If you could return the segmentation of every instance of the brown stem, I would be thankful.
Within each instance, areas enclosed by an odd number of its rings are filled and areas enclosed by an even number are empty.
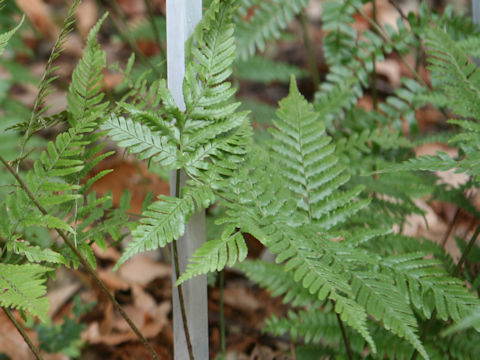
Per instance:
[[[93,278],[97,284],[125,320],[141,342],[149,351],[153,359],[160,360],[160,358],[151,345],[134,323],[103,282],[90,264],[83,256],[73,243],[63,231],[59,229],[55,229],[58,234],[72,251],[87,271]],[[40,211],[44,215],[49,214],[37,200],[23,181],[11,166],[0,155],[0,161],[15,178],[30,199]]]
[[[480,223],[476,229],[474,233],[470,239],[457,264],[452,274],[454,276],[458,276],[468,255],[472,249],[480,232]],[[426,325],[421,337],[421,342],[424,342],[435,320],[437,315],[437,311],[435,309]],[[410,360],[414,360],[417,358],[418,354],[417,350],[415,350]]]
[[[16,328],[23,338],[34,355],[37,360],[43,360],[43,359],[38,348],[35,346],[30,338],[23,328],[10,311],[10,310],[6,308],[2,308],[10,320]]]
[[[320,82],[320,78],[315,57],[311,40],[308,31],[308,22],[303,10],[302,10],[299,15],[300,22],[302,27],[303,39],[307,54],[310,69],[312,74],[312,79],[316,91],[318,89]]]
[[[181,283],[177,287],[178,294],[183,325],[187,346],[189,354],[190,360],[194,360],[193,348],[191,342],[190,334],[189,332],[188,321],[186,313],[184,297],[183,292],[183,287]],[[176,241],[173,241],[172,246],[174,263],[175,275],[175,279],[178,279],[180,272],[180,268],[178,258],[178,254],[177,245]],[[179,168],[176,172],[176,181],[175,192],[174,196],[180,198],[181,196],[181,188],[180,183],[181,171]]]
[[[337,318],[342,335],[342,336],[345,346],[347,353],[347,354],[349,360],[353,360],[353,353],[344,327],[343,322],[341,319],[339,314],[337,313],[335,313]]]
[[[371,86],[372,92],[373,108],[378,111],[378,95],[377,86],[376,61],[376,57],[374,52],[372,55],[372,82]],[[377,7],[376,0],[372,0],[372,13],[373,21],[376,25],[377,23]]]

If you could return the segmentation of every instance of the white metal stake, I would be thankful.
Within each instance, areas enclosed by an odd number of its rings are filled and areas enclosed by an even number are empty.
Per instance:
[[[480,0],[472,0],[472,12],[473,20],[475,24],[479,24],[480,22]]]
[[[167,70],[168,86],[177,104],[181,110],[185,110],[185,106],[182,89],[185,72],[185,42],[192,33],[202,16],[202,0],[167,0],[166,4],[167,44]],[[205,360],[209,358],[208,343],[208,323],[207,290],[206,276],[198,276],[183,283],[182,285],[187,323],[195,360]],[[178,257],[180,272],[184,271],[189,259],[197,248],[205,242],[205,213],[195,213],[187,224],[184,236],[177,240]],[[188,360],[189,356],[180,307],[178,288],[173,285],[173,311],[174,333],[174,360]],[[170,194],[175,196],[176,172],[172,171],[170,178]],[[181,180],[181,188],[185,182],[185,175],[182,171]],[[174,260],[172,261],[173,274],[175,274]],[[173,284],[177,281],[173,275],[172,280]]]

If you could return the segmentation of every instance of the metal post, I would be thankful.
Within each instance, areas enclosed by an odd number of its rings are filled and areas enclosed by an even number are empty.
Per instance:
[[[185,106],[182,89],[185,72],[185,42],[192,33],[202,16],[202,0],[167,0],[167,66],[168,86],[177,104],[181,110],[185,110]],[[206,276],[198,276],[182,284],[187,321],[195,360],[209,359],[208,342],[208,323],[207,290]],[[189,259],[197,248],[205,241],[205,213],[201,212],[193,215],[186,227],[185,234],[177,242],[178,256],[180,271],[184,271]],[[174,360],[187,360],[189,356],[182,318],[177,287],[173,286],[174,356]],[[170,178],[171,195],[175,194],[176,172],[172,171]],[[181,180],[181,187],[185,182],[185,175],[182,171]],[[173,277],[171,282],[175,283],[176,279]]]

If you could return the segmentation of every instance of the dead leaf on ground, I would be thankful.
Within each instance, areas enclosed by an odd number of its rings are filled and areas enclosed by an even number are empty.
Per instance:
[[[59,287],[52,290],[49,290],[47,295],[50,305],[49,312],[48,310],[48,315],[51,319],[58,311],[78,290],[82,286],[78,281],[74,283],[70,284]]]
[[[119,268],[118,273],[122,278],[134,284],[145,286],[156,278],[171,277],[171,268],[169,265],[155,261],[148,256],[138,255],[125,263]]]
[[[52,22],[52,16],[49,7],[41,0],[16,0],[17,5],[26,15],[35,28],[45,37],[51,40],[55,40],[60,32],[59,28]]]
[[[94,0],[83,0],[80,4],[75,14],[77,20],[76,25],[79,31],[84,39],[86,38],[90,29],[94,26],[97,21],[98,17],[98,6]]]

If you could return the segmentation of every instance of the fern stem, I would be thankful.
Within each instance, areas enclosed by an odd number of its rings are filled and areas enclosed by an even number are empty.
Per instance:
[[[480,223],[476,228],[474,233],[470,239],[457,264],[452,274],[455,277],[459,275],[462,268],[467,258],[475,243],[477,238],[480,233]],[[420,341],[424,342],[433,324],[436,319],[437,313],[436,308],[432,313],[432,315],[427,323],[423,332]],[[415,350],[410,360],[415,360],[419,353]]]
[[[371,19],[361,8],[355,8],[359,13],[378,33],[383,39],[394,47],[395,44],[378,24]],[[423,80],[415,69],[408,63],[403,55],[397,52],[398,55],[401,61],[408,69],[412,74],[418,82],[430,88],[429,84],[428,84]]]
[[[154,14],[150,3],[150,0],[144,0],[145,6],[146,4],[147,11],[149,18],[149,20],[153,29],[154,36],[158,46],[159,50],[159,52],[162,58],[165,58],[160,38],[160,33],[156,23],[155,22]]]
[[[190,360],[194,360],[194,356],[193,349],[191,341],[186,312],[185,305],[183,290],[183,285],[179,284],[177,287],[178,294],[181,313],[183,326]],[[173,241],[172,244],[173,260],[174,258],[175,279],[179,279],[178,278],[180,274],[180,269],[178,257],[178,252],[177,245],[176,241]],[[176,171],[175,193],[174,196],[180,199],[181,195],[181,183],[180,179],[181,175],[181,168]]]
[[[337,318],[342,335],[342,336],[345,346],[347,354],[349,360],[353,360],[353,353],[344,327],[343,322],[341,319],[339,314],[337,313],[335,313]]]
[[[111,16],[112,23],[115,28],[117,32],[122,38],[130,47],[145,65],[152,69],[157,76],[161,76],[161,74],[155,65],[151,62],[149,58],[144,55],[138,47],[135,41],[131,37],[128,32],[122,31],[122,27],[119,25],[115,19],[115,16]],[[116,1],[109,0],[109,2],[114,11],[116,16],[120,19],[125,29],[128,29],[128,25],[122,15],[121,9],[119,7]]]
[[[5,313],[12,323],[14,325],[25,341],[37,360],[43,360],[43,358],[40,353],[39,349],[34,345],[31,339],[25,331],[21,325],[15,318],[9,309],[5,308],[3,308],[3,309]]]
[[[90,264],[84,257],[74,244],[63,231],[59,229],[54,229],[72,251],[87,271],[93,278],[99,287],[119,312],[142,343],[149,351],[153,359],[160,360],[160,358],[152,346],[130,318],[121,305],[120,305]],[[38,201],[27,186],[23,181],[15,170],[0,156],[0,161],[15,178],[30,199],[40,211],[44,215],[48,215],[48,213]]]
[[[315,92],[318,88],[320,83],[320,79],[315,56],[313,49],[312,43],[308,31],[308,23],[306,15],[305,17],[304,9],[299,13],[299,17],[302,29],[303,39],[309,63],[310,71],[311,69],[313,84],[314,84]]]
[[[224,270],[222,270],[221,272],[220,270],[219,283],[219,295],[220,317],[220,329],[221,349],[221,354],[223,358],[226,358],[226,352],[225,325],[224,302]]]

